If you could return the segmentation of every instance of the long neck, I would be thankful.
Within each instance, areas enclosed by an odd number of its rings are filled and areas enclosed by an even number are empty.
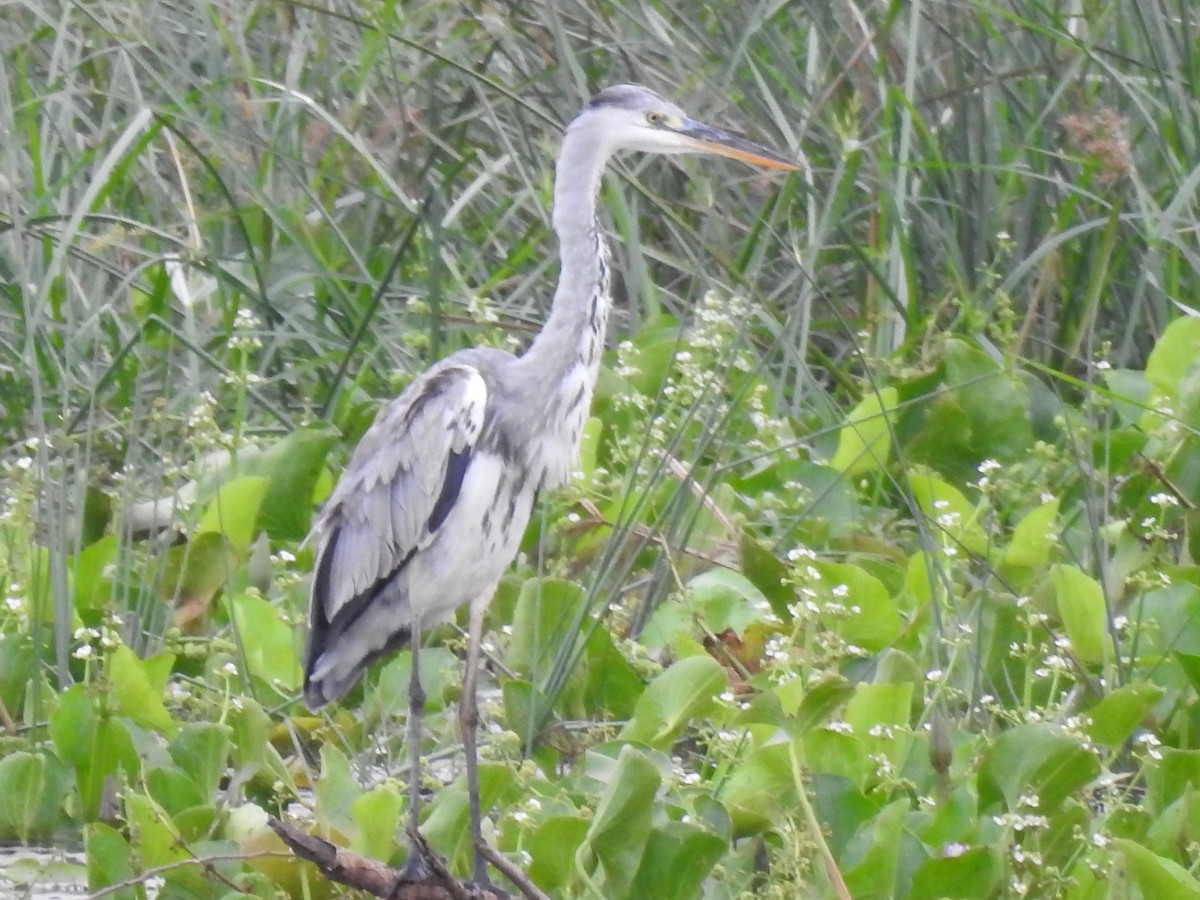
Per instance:
[[[596,382],[611,303],[607,247],[596,221],[597,196],[608,151],[591,136],[567,129],[556,170],[553,223],[560,250],[560,274],[548,321],[525,353],[514,364],[531,402],[529,413],[541,419],[541,432],[545,437],[542,463],[548,488],[565,481],[575,467],[582,427],[590,408],[593,389]]]
[[[580,361],[590,370],[597,370],[610,306],[607,245],[596,221],[596,201],[607,153],[584,136],[567,130],[556,169],[553,214],[553,223],[560,250],[560,274],[548,320],[521,360],[546,380],[562,381]]]

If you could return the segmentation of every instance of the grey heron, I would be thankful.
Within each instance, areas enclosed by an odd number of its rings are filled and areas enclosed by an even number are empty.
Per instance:
[[[409,696],[409,822],[414,833],[418,823],[420,743],[424,702],[418,659],[421,633],[469,603],[467,658],[459,714],[465,756],[475,882],[488,885],[486,863],[479,852],[481,816],[476,750],[476,682],[485,613],[499,579],[515,557],[538,493],[566,483],[577,465],[580,441],[598,374],[611,302],[608,249],[596,217],[597,194],[606,163],[615,152],[628,150],[662,154],[710,153],[776,169],[798,169],[790,159],[734,134],[694,121],[680,108],[644,86],[625,84],[607,88],[593,97],[565,130],[556,169],[552,222],[560,247],[560,275],[547,322],[522,356],[487,347],[459,351],[432,366],[382,409],[363,437],[314,526],[317,550],[310,602],[304,697],[312,710],[344,696],[371,662],[410,643],[412,656]],[[417,849],[411,845],[404,875],[416,881],[424,874]]]

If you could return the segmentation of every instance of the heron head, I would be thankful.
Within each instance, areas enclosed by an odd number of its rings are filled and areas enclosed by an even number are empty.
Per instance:
[[[792,160],[736,134],[693,120],[680,107],[642,85],[620,84],[605,89],[594,96],[570,125],[570,130],[583,132],[591,139],[606,146],[610,152],[629,150],[663,154],[702,153],[722,155],[763,167],[794,170],[799,168]]]

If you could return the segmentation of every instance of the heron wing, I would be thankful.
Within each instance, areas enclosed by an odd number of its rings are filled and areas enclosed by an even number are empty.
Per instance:
[[[346,629],[370,602],[434,536],[454,506],[483,426],[488,398],[487,384],[476,367],[448,360],[420,376],[400,396],[383,408],[364,436],[314,527],[320,544],[310,603],[310,640],[308,663],[310,669],[332,638]]]

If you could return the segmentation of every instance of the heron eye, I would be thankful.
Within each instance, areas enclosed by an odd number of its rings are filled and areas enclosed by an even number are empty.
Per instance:
[[[652,125],[657,125],[662,123],[665,117],[661,112],[651,111],[646,114],[646,121]]]

